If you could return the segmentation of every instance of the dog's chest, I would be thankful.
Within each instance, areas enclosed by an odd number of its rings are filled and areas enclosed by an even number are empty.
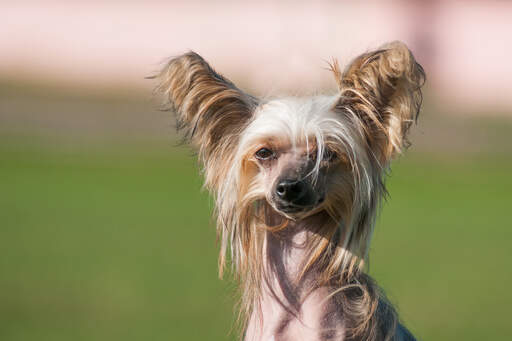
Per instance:
[[[312,290],[308,289],[307,278],[301,286],[295,286],[294,279],[301,270],[301,261],[303,257],[304,250],[301,246],[307,238],[306,232],[302,232],[295,235],[289,240],[284,242],[278,239],[268,238],[265,259],[269,262],[268,266],[276,275],[270,278],[270,283],[263,285],[262,296],[259,303],[260,307],[253,312],[246,330],[245,341],[293,341],[297,340],[312,341],[343,340],[344,331],[341,310],[330,296],[331,290],[325,286]]]
[[[330,307],[326,301],[328,293],[327,289],[318,289],[308,296],[301,305],[299,315],[295,316],[280,305],[273,297],[267,296],[261,301],[261,315],[256,313],[252,315],[246,332],[245,341],[294,341],[298,340],[311,341],[343,340],[344,331],[341,316],[335,307]]]

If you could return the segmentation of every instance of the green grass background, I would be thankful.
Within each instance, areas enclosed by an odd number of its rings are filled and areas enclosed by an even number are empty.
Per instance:
[[[38,106],[24,108],[3,97],[4,123],[0,138],[0,341],[45,340],[235,340],[236,333],[230,333],[234,317],[234,284],[217,278],[215,234],[211,218],[212,202],[207,193],[200,191],[202,183],[194,157],[188,149],[175,146],[172,140],[142,143],[137,139],[113,140],[91,138],[84,142],[81,135],[55,138],[61,130],[54,127],[36,130],[34,125],[20,123],[7,114],[19,110],[37,115],[41,108],[53,112],[46,99],[32,99]],[[512,160],[509,153],[464,153],[414,148],[395,163],[388,182],[390,197],[378,222],[370,258],[370,271],[397,306],[402,318],[420,340],[464,340],[509,339],[512,332],[510,320],[512,270],[512,225],[510,221]],[[65,99],[74,103],[62,111],[71,116],[78,100]],[[117,104],[104,112],[124,112]],[[62,105],[62,99],[52,99],[52,103]],[[26,97],[19,102],[27,105]]]

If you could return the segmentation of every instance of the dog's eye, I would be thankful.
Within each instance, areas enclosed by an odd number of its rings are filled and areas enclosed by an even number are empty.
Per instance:
[[[273,151],[267,148],[261,148],[255,153],[255,157],[260,160],[267,160],[274,156],[275,155]]]
[[[323,161],[332,161],[336,159],[337,157],[337,153],[328,148],[325,148],[323,152],[323,156],[322,157]]]

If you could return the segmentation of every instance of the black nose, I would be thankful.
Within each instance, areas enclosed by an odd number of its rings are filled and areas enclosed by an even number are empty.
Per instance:
[[[302,200],[299,200],[304,197],[307,191],[307,185],[302,181],[295,180],[291,180],[287,179],[282,181],[277,184],[276,189],[276,193],[279,198],[287,202],[296,203]]]

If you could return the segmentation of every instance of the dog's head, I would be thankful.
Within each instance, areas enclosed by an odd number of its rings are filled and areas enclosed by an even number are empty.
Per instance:
[[[335,243],[364,258],[379,201],[385,191],[382,176],[389,163],[407,144],[406,133],[419,112],[424,72],[403,43],[391,43],[377,50],[358,56],[342,73],[335,61],[331,67],[340,90],[335,96],[260,100],[243,92],[231,82],[214,71],[199,54],[191,52],[171,60],[157,77],[160,81],[157,90],[165,96],[167,106],[178,114],[179,128],[184,128],[185,134],[199,149],[199,156],[204,166],[206,185],[216,196],[219,230],[224,252],[230,242],[235,264],[244,261],[250,252],[256,231],[255,221],[271,223],[260,216],[262,212],[289,220],[298,220],[318,214],[328,216],[334,227],[328,238],[340,238]]]

